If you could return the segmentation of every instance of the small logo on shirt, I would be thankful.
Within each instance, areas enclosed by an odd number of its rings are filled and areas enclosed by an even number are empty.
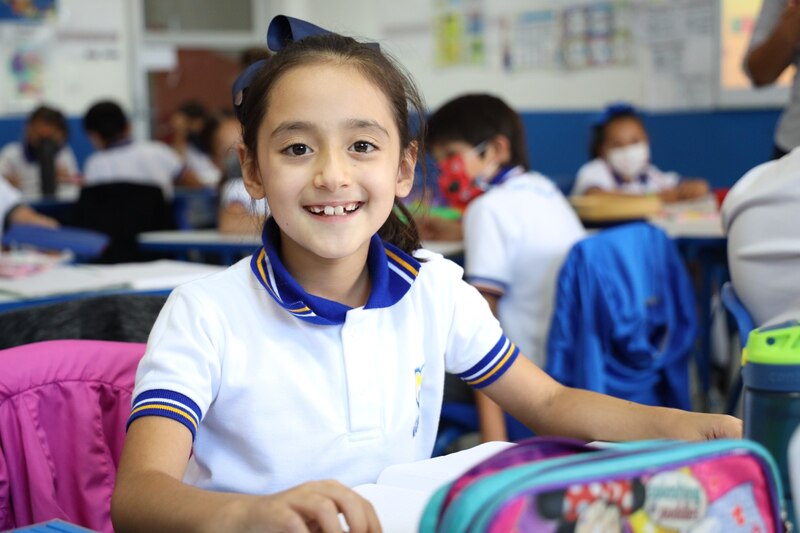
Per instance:
[[[424,365],[423,365],[414,369],[415,379],[415,398],[417,409],[417,416],[413,428],[412,433],[412,437],[415,437],[419,427],[421,411],[420,406],[420,401],[421,389]]]

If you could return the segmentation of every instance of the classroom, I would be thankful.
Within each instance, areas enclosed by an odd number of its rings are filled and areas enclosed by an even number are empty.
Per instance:
[[[800,504],[800,321],[800,151],[799,0],[336,0],[31,0],[0,3],[0,531],[542,531],[792,531]]]

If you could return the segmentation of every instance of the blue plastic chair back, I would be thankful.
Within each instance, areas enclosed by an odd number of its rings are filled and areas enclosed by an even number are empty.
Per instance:
[[[726,309],[733,317],[737,326],[740,342],[742,349],[746,346],[749,334],[756,327],[750,314],[738,297],[731,283],[726,281],[721,288],[721,299]],[[743,386],[741,371],[737,374],[735,382],[731,386],[726,403],[725,413],[734,414],[740,397]]]
[[[730,281],[723,284],[721,291],[721,297],[723,304],[727,310],[733,317],[737,325],[740,341],[740,346],[745,347],[749,334],[755,327],[753,320],[749,313],[738,297]]]
[[[9,247],[22,246],[32,247],[43,250],[70,250],[78,260],[90,260],[99,256],[109,243],[109,237],[102,233],[85,229],[68,227],[52,228],[27,224],[14,224],[3,235],[2,245]]]

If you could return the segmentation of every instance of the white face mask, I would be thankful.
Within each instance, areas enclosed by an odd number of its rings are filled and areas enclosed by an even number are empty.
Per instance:
[[[610,150],[608,154],[608,161],[612,169],[627,180],[631,180],[639,176],[646,168],[649,162],[650,155],[648,143],[644,142],[638,143]]]

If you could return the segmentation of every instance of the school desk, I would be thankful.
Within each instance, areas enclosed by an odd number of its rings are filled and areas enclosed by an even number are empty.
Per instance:
[[[247,234],[227,234],[214,230],[190,230],[188,231],[157,231],[141,233],[138,237],[140,249],[146,251],[159,252],[173,255],[178,258],[185,259],[195,254],[202,256],[209,254],[215,254],[219,256],[221,264],[230,265],[240,258],[250,254],[261,245],[261,236],[255,233]],[[459,241],[452,242],[446,241],[424,241],[423,247],[451,258],[458,258],[463,252],[463,243]]]
[[[119,293],[156,294],[167,294],[179,284],[223,270],[224,267],[169,260],[159,260],[150,262],[107,265],[74,264],[54,266],[28,276],[15,278],[0,278],[0,312],[23,307],[97,295]]]

